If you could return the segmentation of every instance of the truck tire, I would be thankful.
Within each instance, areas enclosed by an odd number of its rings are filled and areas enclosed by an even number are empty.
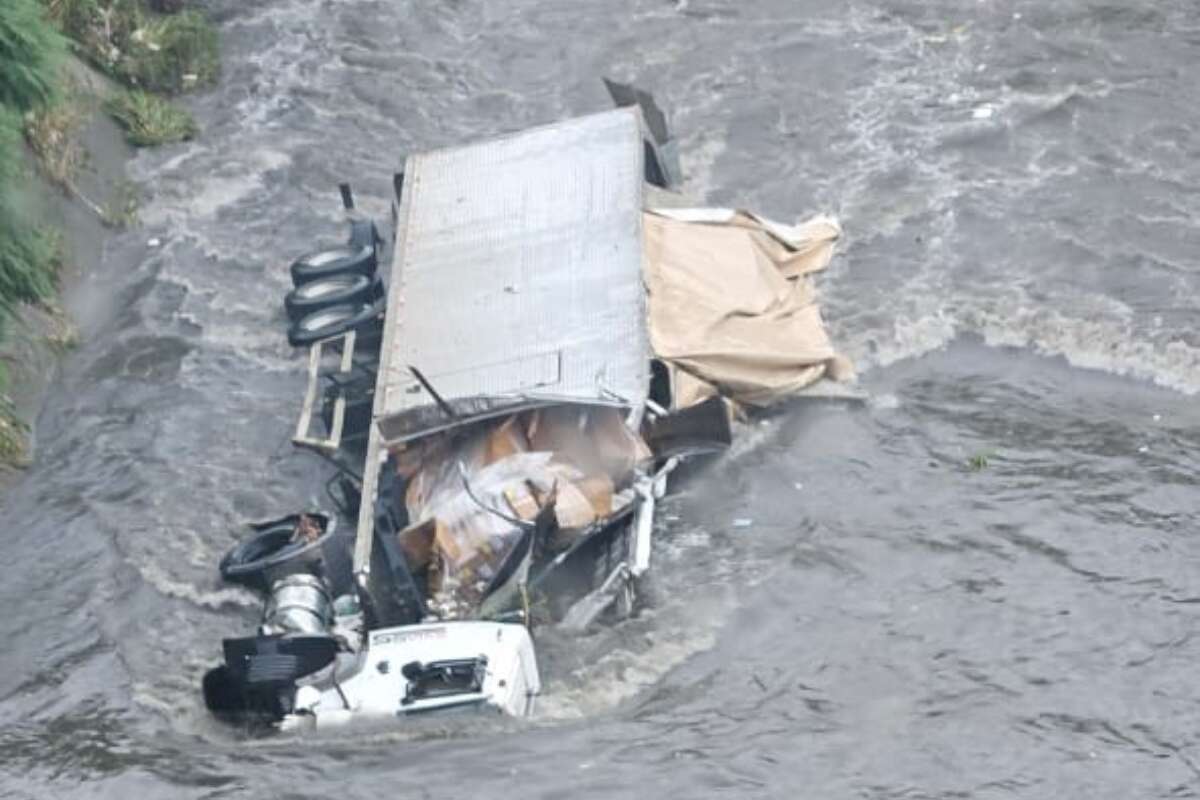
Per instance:
[[[377,279],[373,280],[365,275],[354,273],[345,273],[319,279],[300,285],[287,294],[284,301],[285,309],[291,322],[295,322],[311,313],[330,306],[349,303],[372,302],[382,294],[382,283]]]
[[[381,325],[378,319],[379,309],[376,305],[361,303],[350,303],[327,307],[306,315],[291,325],[288,332],[288,343],[295,347],[301,347],[310,345],[317,341],[339,335],[353,329],[361,330],[370,337],[376,335]]]
[[[268,591],[272,581],[305,564],[321,558],[325,541],[330,533],[328,527],[315,542],[296,542],[292,540],[298,519],[294,515],[257,528],[255,534],[233,546],[222,558],[219,564],[220,575],[226,581],[264,592]]]
[[[375,246],[341,246],[312,252],[302,256],[291,265],[291,274],[294,286],[298,287],[317,280],[337,275],[357,274],[374,277],[377,265]]]
[[[291,549],[290,544],[295,525],[290,522],[281,522],[262,531],[232,547],[219,562],[219,572],[225,581],[261,591],[267,590],[265,573],[268,565],[287,558]]]

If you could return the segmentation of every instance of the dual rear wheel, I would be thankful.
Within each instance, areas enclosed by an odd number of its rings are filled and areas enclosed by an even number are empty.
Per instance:
[[[380,238],[374,224],[368,221],[354,220],[352,226],[348,245],[315,251],[298,258],[290,267],[294,288],[285,296],[284,304],[290,323],[287,339],[292,346],[302,347],[355,329],[367,341],[377,341],[381,333],[384,290],[382,280],[376,275]]]

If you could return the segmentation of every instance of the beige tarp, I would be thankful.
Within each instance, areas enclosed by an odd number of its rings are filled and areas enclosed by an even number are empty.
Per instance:
[[[667,363],[672,371],[675,407],[685,407],[717,392],[737,402],[755,406],[767,406],[826,377],[844,381],[854,374],[849,362],[836,355],[824,328],[810,276],[828,265],[841,230],[834,218],[818,217],[796,226],[779,224],[745,212],[720,209],[660,209],[646,212],[644,226],[650,338],[655,355]]]

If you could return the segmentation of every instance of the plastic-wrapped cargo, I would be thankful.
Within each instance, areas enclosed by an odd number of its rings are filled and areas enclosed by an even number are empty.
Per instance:
[[[479,425],[399,453],[398,470],[407,477],[406,506],[412,525],[400,534],[400,545],[413,569],[425,569],[431,613],[442,618],[457,618],[472,612],[520,566],[513,561],[541,511],[553,503],[554,528],[538,546],[565,551],[581,531],[612,514],[617,485],[628,485],[635,470],[650,459],[650,451],[639,435],[628,429],[614,408],[567,406],[542,409]]]

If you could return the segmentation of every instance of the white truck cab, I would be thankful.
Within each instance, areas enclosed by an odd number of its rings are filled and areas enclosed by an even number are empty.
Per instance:
[[[441,623],[409,625],[370,631],[365,648],[357,653],[340,655],[330,667],[298,680],[293,710],[279,724],[283,730],[337,726],[356,719],[392,718],[456,707],[470,707],[520,717],[531,715],[540,684],[532,640],[524,625],[475,621],[457,621]]]

